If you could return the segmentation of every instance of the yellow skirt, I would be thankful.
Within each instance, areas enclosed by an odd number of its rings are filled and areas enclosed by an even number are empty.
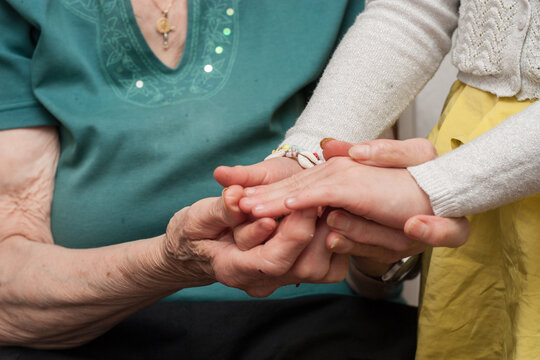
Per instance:
[[[450,359],[454,360],[463,359],[515,359],[524,360],[540,359],[540,193],[487,212],[470,217],[472,232],[466,244],[458,249],[436,248],[427,251],[424,258],[419,324],[417,359]],[[429,136],[440,156],[473,139],[529,106],[534,101],[519,101],[514,98],[499,98],[492,94],[468,86],[457,81],[452,87],[439,123]]]

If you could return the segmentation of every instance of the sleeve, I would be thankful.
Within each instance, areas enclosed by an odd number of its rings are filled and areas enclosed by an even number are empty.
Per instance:
[[[450,217],[457,217],[482,212],[540,192],[540,102],[536,102],[484,134],[433,161],[408,169],[419,185],[429,195],[435,215]]]
[[[37,100],[32,92],[31,70],[32,58],[34,51],[34,43],[32,39],[33,27],[5,1],[0,1],[0,53],[0,130],[36,126],[57,125],[56,121],[43,107]]]
[[[305,110],[291,129],[287,133],[284,143],[293,144],[310,150],[319,151],[319,142],[322,138],[331,137],[354,143],[374,139],[387,128],[391,126],[429,79],[433,76],[444,56],[450,49],[452,34],[457,25],[457,11],[460,0],[417,0],[413,1],[375,0],[368,4],[365,11],[359,15],[338,46]]]

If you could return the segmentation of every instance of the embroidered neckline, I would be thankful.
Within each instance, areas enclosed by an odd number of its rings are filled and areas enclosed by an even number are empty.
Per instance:
[[[167,104],[175,104],[191,100],[211,97],[224,86],[230,75],[235,59],[239,36],[238,16],[238,0],[192,0],[188,2],[188,32],[186,38],[185,50],[181,60],[177,67],[173,69],[163,64],[150,48],[140,30],[134,16],[130,1],[122,0],[104,0],[100,1],[82,0],[62,0],[65,7],[81,18],[96,24],[98,37],[96,44],[99,56],[101,70],[115,93],[126,101],[146,106],[161,106]]]

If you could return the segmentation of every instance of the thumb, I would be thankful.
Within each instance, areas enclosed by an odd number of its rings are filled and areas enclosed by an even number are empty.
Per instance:
[[[240,165],[232,167],[224,166],[220,166],[214,170],[214,178],[219,184],[223,186],[240,185],[245,187],[258,185],[264,183],[264,180],[267,176],[268,171],[265,166],[260,166],[261,162],[250,166],[240,166]]]
[[[184,223],[184,234],[191,239],[215,239],[223,232],[236,226],[242,223],[247,219],[247,215],[242,212],[238,206],[239,202],[243,195],[243,188],[237,185],[224,189],[224,190],[221,198],[206,198],[195,203],[190,208]]]
[[[427,244],[434,247],[449,247],[454,248],[465,244],[470,234],[470,224],[466,217],[456,218],[449,218],[426,215],[417,215],[407,220],[404,227],[404,231],[407,236],[413,239]]]
[[[239,185],[244,187],[248,187],[269,184],[281,180],[294,174],[302,170],[301,166],[295,160],[285,157],[269,159],[249,166],[237,166],[233,167],[221,166],[215,169],[214,176],[217,182],[224,186]]]

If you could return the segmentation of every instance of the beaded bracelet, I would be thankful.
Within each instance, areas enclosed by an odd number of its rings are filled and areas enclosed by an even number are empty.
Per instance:
[[[271,154],[266,157],[265,160],[273,158],[286,157],[296,159],[300,166],[305,169],[310,168],[316,165],[321,163],[320,156],[316,153],[312,153],[294,145],[283,144],[275,150],[273,150]]]

